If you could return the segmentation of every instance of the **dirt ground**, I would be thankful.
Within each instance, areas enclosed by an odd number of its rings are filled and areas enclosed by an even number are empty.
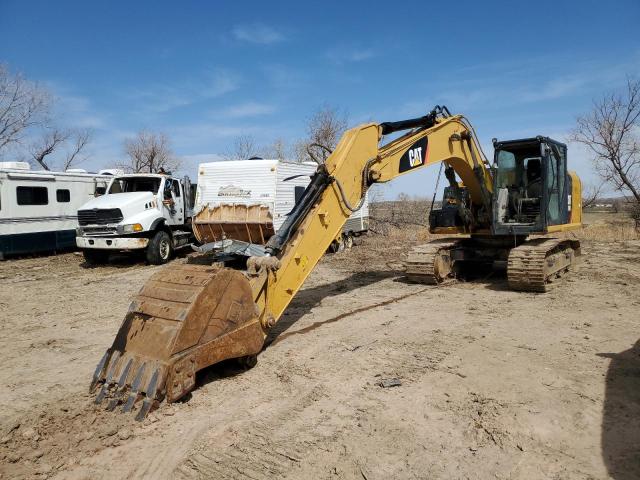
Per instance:
[[[106,478],[215,478],[376,479],[399,478],[459,479],[640,479],[640,240],[583,242],[583,261],[577,272],[546,295],[509,292],[504,279],[495,276],[438,287],[404,283],[400,265],[408,246],[372,236],[352,250],[325,257],[279,323],[274,341],[260,354],[256,368],[243,372],[228,364],[202,371],[198,387],[186,401],[157,409],[141,424],[126,415],[93,407],[87,389],[94,367],[116,332],[133,296],[156,268],[125,257],[108,267],[86,268],[76,254],[0,262],[0,360],[0,472],[3,478],[99,479]],[[383,379],[400,379],[401,385],[389,388],[379,386]]]

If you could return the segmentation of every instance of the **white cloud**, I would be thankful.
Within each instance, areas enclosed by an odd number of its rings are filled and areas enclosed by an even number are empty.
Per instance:
[[[236,25],[232,30],[233,37],[237,40],[256,44],[267,45],[276,43],[286,40],[283,34],[272,27],[259,23],[252,23],[250,24]]]
[[[53,120],[56,125],[72,128],[84,128],[95,129],[102,128],[107,122],[107,116],[102,112],[98,112],[89,99],[74,92],[70,88],[48,80],[45,84],[46,88],[53,94]]]
[[[305,76],[301,71],[282,64],[271,64],[263,67],[265,75],[269,82],[274,88],[281,89],[290,89],[299,87],[305,83]]]
[[[80,128],[89,128],[93,129],[105,126],[105,120],[102,115],[98,114],[90,104],[89,100],[83,97],[63,95],[57,98],[55,110],[59,112],[59,116],[65,120],[63,121],[73,127]]]
[[[355,63],[365,61],[372,58],[376,55],[373,50],[366,48],[337,48],[330,50],[326,53],[326,57],[332,62],[336,64]]]
[[[221,112],[221,115],[225,117],[236,118],[241,118],[252,117],[271,114],[277,109],[272,105],[255,102],[247,102],[240,104],[231,106]]]
[[[476,75],[469,79],[469,75],[460,75],[466,68],[451,73],[458,79],[442,81],[442,85],[446,85],[437,97],[446,103],[453,105],[464,105],[466,109],[473,107],[499,107],[555,100],[588,95],[598,95],[606,89],[614,89],[624,84],[625,77],[628,72],[639,71],[631,64],[597,64],[593,62],[578,63],[567,73],[559,75],[554,72],[561,71],[566,72],[568,68],[551,68],[555,63],[549,58],[547,68],[533,68],[525,64],[518,66],[517,62],[505,65],[506,70],[494,72],[487,76]],[[433,85],[428,86],[433,90]]]
[[[234,72],[224,69],[219,69],[209,74],[204,87],[201,91],[204,96],[208,98],[212,98],[220,96],[238,89],[241,81],[240,76]]]
[[[221,68],[208,72],[202,79],[163,85],[153,85],[143,90],[139,89],[129,93],[128,97],[135,102],[139,102],[141,112],[145,115],[152,113],[164,113],[174,109],[188,106],[204,99],[210,99],[220,97],[238,89],[242,81],[241,76],[233,71]]]

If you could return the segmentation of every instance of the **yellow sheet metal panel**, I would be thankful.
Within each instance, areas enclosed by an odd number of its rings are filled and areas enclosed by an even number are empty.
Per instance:
[[[577,174],[573,171],[569,171],[568,173],[572,180],[571,204],[570,221],[571,224],[582,224],[582,184],[580,179]]]

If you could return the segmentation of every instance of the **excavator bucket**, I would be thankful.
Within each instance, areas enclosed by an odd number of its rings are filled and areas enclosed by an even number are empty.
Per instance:
[[[226,359],[255,355],[262,349],[265,336],[259,318],[260,311],[254,301],[252,287],[247,277],[241,271],[215,266],[186,264],[159,271],[148,280],[132,303],[111,347],[105,353],[96,368],[90,389],[97,392],[95,403],[100,405],[107,400],[107,409],[112,410],[121,405],[125,413],[140,405],[136,419],[142,420],[155,405],[163,400],[174,402],[194,388],[196,371]]]

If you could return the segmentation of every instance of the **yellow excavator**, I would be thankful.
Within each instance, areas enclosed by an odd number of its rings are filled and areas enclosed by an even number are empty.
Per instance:
[[[226,359],[238,359],[248,367],[254,365],[268,335],[331,243],[340,235],[343,224],[360,205],[369,187],[442,161],[448,182],[442,207],[429,215],[431,232],[467,235],[440,239],[414,249],[408,257],[406,274],[411,280],[428,283],[442,282],[480,264],[506,269],[509,284],[514,290],[545,291],[550,281],[570,269],[581,251],[577,240],[538,236],[581,227],[581,182],[575,173],[567,171],[567,146],[544,136],[511,141],[493,141],[495,150],[493,167],[485,157],[472,125],[461,115],[451,115],[446,107],[436,106],[427,116],[403,121],[365,124],[347,131],[325,162],[319,165],[303,195],[280,229],[259,249],[253,249],[250,257],[215,259],[204,254],[191,263],[165,267],[146,282],[132,303],[111,347],[106,351],[95,371],[89,390],[98,392],[94,403],[106,403],[110,411],[121,405],[124,412],[139,409],[136,418],[141,421],[160,401],[175,402],[196,387],[196,372]],[[406,131],[382,146],[383,136]]]

